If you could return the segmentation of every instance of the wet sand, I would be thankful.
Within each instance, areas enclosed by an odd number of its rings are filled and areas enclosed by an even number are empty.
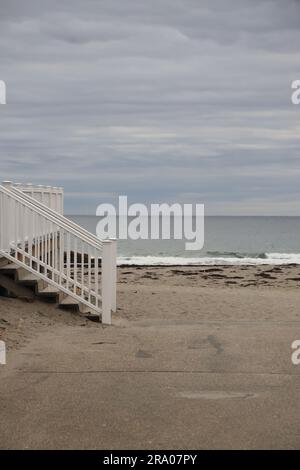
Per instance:
[[[120,283],[129,283],[133,282],[146,285],[155,281],[173,286],[204,287],[276,287],[291,288],[300,287],[300,265],[294,264],[284,265],[272,266],[268,265],[254,266],[247,265],[243,266],[199,266],[145,267],[141,266],[119,268],[119,279]]]

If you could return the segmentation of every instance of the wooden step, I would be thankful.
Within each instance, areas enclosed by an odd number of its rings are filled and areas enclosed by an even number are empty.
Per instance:
[[[20,267],[18,264],[14,263],[8,263],[8,264],[0,266],[0,271],[4,273],[6,272],[10,272],[15,271],[21,268]]]
[[[2,256],[0,258],[0,267],[8,266],[7,265],[11,262],[8,259]]]
[[[79,306],[79,302],[77,300],[70,296],[66,296],[63,300],[60,301],[60,305],[65,306]]]
[[[18,273],[20,269],[20,267],[18,264],[14,263],[9,263],[5,265],[2,265],[0,268],[0,273],[5,275],[11,278],[12,279],[17,280],[18,276]]]
[[[28,288],[17,283],[12,279],[10,277],[3,275],[5,274],[0,273],[0,286],[5,289],[6,289],[8,295],[11,295],[15,297],[31,300],[34,300],[35,296],[33,291]]]
[[[27,273],[29,274],[24,274],[18,278],[20,283],[33,284],[37,283],[39,281],[39,277],[31,273]]]
[[[88,306],[80,302],[79,305],[79,309],[82,314],[90,314],[95,313],[96,315],[96,312]]]
[[[53,296],[57,296],[60,292],[60,290],[51,285],[50,285],[45,288],[41,290],[38,291],[38,295]]]

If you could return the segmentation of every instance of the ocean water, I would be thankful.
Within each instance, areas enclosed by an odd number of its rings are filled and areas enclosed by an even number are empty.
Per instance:
[[[203,265],[282,264],[300,264],[300,217],[227,217],[206,216],[205,221],[205,240],[203,249],[196,251],[185,251],[185,240],[118,240],[118,265]],[[95,234],[97,224],[100,218],[95,216],[81,216],[69,216],[73,221]]]

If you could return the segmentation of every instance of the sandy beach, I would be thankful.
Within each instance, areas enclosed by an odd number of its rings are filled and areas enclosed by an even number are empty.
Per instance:
[[[239,449],[284,448],[300,448],[299,411],[300,368],[291,363],[291,343],[300,337],[300,265],[266,266],[123,267],[118,269],[118,311],[113,317],[113,325],[108,327],[87,319],[75,313],[61,310],[54,305],[35,300],[30,302],[24,300],[0,297],[0,337],[7,345],[7,365],[0,367],[0,449],[74,449],[184,449]]]

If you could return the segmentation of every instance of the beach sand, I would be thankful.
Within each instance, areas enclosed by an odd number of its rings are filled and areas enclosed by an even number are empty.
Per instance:
[[[300,265],[279,266],[123,267],[118,269],[118,311],[113,316],[113,326],[105,326],[73,313],[60,310],[55,305],[37,301],[32,302],[0,297],[0,338],[7,343],[7,365],[0,367],[0,449],[164,449],[223,449],[300,448],[300,399],[300,367],[291,363],[291,343],[300,337]]]

